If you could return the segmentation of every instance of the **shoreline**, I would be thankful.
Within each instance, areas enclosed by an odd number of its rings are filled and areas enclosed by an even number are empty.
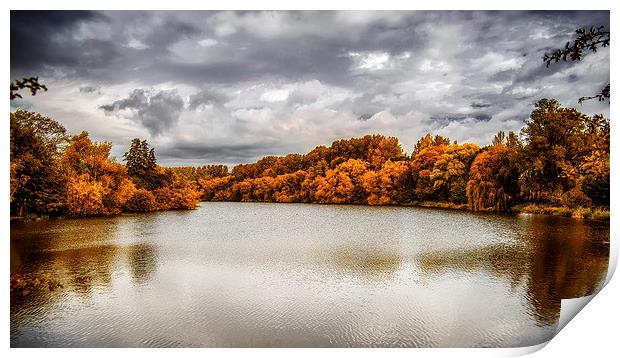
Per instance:
[[[485,210],[483,211],[473,211],[468,208],[466,204],[458,204],[438,202],[415,202],[408,204],[401,204],[395,206],[412,206],[430,208],[435,208],[453,210],[469,211],[475,213],[495,213],[518,214],[526,214],[543,215],[561,217],[568,217],[574,219],[586,220],[602,222],[610,222],[610,210],[603,208],[596,208],[598,207],[588,208],[580,207],[572,208],[564,206],[551,206],[535,204],[531,203],[527,204],[520,204],[512,206],[506,211]]]
[[[353,205],[377,207],[383,206],[400,207],[413,207],[437,209],[450,210],[467,211],[473,213],[516,214],[527,214],[566,217],[579,220],[585,220],[601,222],[610,222],[610,210],[603,208],[585,208],[581,207],[573,208],[559,206],[551,206],[535,204],[520,204],[510,207],[508,211],[498,211],[492,210],[476,211],[470,210],[466,204],[456,204],[448,202],[414,201],[398,204],[386,204],[376,205],[349,203],[336,204],[334,203],[293,202],[288,204],[340,205]],[[78,216],[52,216],[48,215],[24,217],[20,217],[10,216],[10,223],[25,223],[56,219],[76,219],[99,218],[107,218],[125,215],[129,215],[173,211],[184,211],[195,210],[207,202],[274,203],[278,204],[282,202],[264,201],[212,201],[202,201],[197,204],[195,208],[183,209],[126,212],[110,215]]]

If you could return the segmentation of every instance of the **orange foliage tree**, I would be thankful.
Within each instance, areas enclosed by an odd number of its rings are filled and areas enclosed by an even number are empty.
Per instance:
[[[555,100],[540,100],[522,132],[523,144],[513,131],[507,137],[502,131],[493,138],[491,146],[482,149],[476,144],[459,144],[439,135],[426,135],[417,141],[410,158],[406,157],[397,138],[374,135],[334,141],[330,146],[318,146],[306,154],[291,154],[279,157],[267,156],[253,163],[236,165],[230,172],[225,165],[167,168],[157,165],[154,149],[144,140],[134,139],[125,157],[127,165],[118,164],[110,155],[111,142],[92,142],[86,131],[74,136],[67,143],[65,129],[57,122],[37,114],[19,110],[11,114],[11,148],[10,187],[11,213],[20,216],[29,212],[48,213],[64,213],[74,216],[109,215],[127,211],[145,211],[195,208],[199,200],[341,203],[380,205],[405,203],[414,200],[465,203],[473,210],[507,210],[514,202],[533,201],[570,206],[609,206],[609,120],[601,116],[586,116],[576,110],[562,107]]]
[[[103,215],[115,214],[121,212],[122,208],[121,202],[125,199],[118,197],[117,192],[118,188],[126,174],[123,166],[113,161],[110,157],[111,143],[107,142],[92,142],[86,131],[72,137],[68,145],[63,152],[60,162],[67,176],[67,207],[69,214],[74,216]],[[86,206],[80,209],[80,205]]]
[[[64,209],[66,181],[58,164],[58,153],[66,143],[66,130],[62,125],[52,119],[39,114],[18,109],[10,114],[10,207],[11,215],[23,217],[32,214],[54,214],[61,213]]]
[[[402,161],[394,162],[389,160],[383,164],[380,170],[376,171],[369,171],[364,174],[362,180],[364,188],[367,194],[367,203],[371,205],[396,204],[404,201],[406,195],[410,190],[410,168],[407,162]]]
[[[506,211],[509,207],[510,203],[518,193],[518,179],[519,175],[515,160],[516,152],[514,149],[502,144],[497,144],[488,148],[477,155],[471,166],[469,180],[467,183],[467,194],[468,204],[471,210],[476,211]]]
[[[432,190],[438,198],[445,199],[457,204],[461,204],[467,202],[466,191],[466,185],[470,166],[476,155],[480,149],[478,145],[474,144],[455,145],[448,145],[440,157],[434,162],[433,167],[430,173],[430,181],[432,184]]]
[[[186,209],[190,209],[195,208],[201,196],[195,185],[185,178],[171,172],[171,185],[153,190],[153,192],[157,205],[157,210]]]
[[[302,170],[295,171],[297,172],[277,176],[274,181],[275,192],[273,197],[275,202],[285,202],[289,203],[302,201],[303,197],[302,188],[302,184],[306,177],[307,173]]]
[[[223,195],[215,195],[234,184],[235,175],[229,175],[229,176],[213,178],[214,179],[200,179],[198,184],[200,192],[202,192],[202,199],[207,201],[216,200],[222,200]]]
[[[103,198],[104,190],[103,185],[100,181],[92,180],[89,174],[82,174],[82,175],[70,177],[67,186],[67,209],[70,216],[92,216],[105,214],[106,210],[103,204]]]
[[[157,202],[154,194],[148,190],[144,189],[137,189],[133,194],[126,202],[124,206],[124,211],[135,212],[144,212],[153,211],[157,210]]]
[[[144,186],[145,179],[136,179],[136,175],[129,177],[125,166],[116,162],[110,157],[111,143],[107,142],[92,142],[85,131],[81,133],[72,137],[69,144],[63,152],[60,162],[67,176],[67,206],[68,214],[74,216],[108,215],[117,214],[123,211],[146,211],[195,208],[201,196],[197,188],[198,184],[168,169],[156,165],[151,171],[151,176],[156,178],[158,186],[150,190]],[[145,141],[133,140],[142,143],[147,146]]]
[[[325,176],[320,176],[315,179],[315,190],[313,194],[315,201],[319,203],[334,203],[338,204],[345,203],[363,203],[365,200],[365,194],[361,179],[368,169],[367,162],[357,159],[350,159],[340,164],[334,169],[330,169],[325,172]]]
[[[437,187],[435,187],[432,177],[432,173],[436,162],[440,160],[447,148],[447,144],[442,143],[438,144],[432,144],[423,146],[419,150],[414,152],[411,165],[412,173],[415,183],[415,189],[414,189],[416,198],[420,200],[446,200],[448,195],[444,195],[440,198],[438,194]]]

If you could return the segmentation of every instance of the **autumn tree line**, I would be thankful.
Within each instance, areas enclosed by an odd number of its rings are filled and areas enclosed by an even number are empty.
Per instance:
[[[157,165],[153,149],[145,142],[135,138],[124,158],[125,166],[110,158],[110,143],[93,143],[86,133],[67,138],[64,129],[57,122],[33,113],[18,111],[11,114],[11,211],[21,216],[24,212],[62,213],[75,216],[116,214],[125,211],[143,211],[194,208],[198,201],[227,201],[381,205],[416,204],[470,209],[474,211],[508,211],[516,207],[534,208],[561,207],[572,213],[576,209],[609,209],[609,163],[610,143],[609,120],[601,115],[588,116],[572,108],[565,108],[555,100],[542,99],[538,102],[521,132],[497,133],[490,144],[482,147],[469,143],[461,144],[439,135],[427,135],[418,140],[410,156],[405,153],[397,138],[374,135],[334,141],[329,147],[319,146],[307,153],[265,157],[254,163],[236,165],[230,172],[225,165],[166,168]]]
[[[112,144],[108,142],[93,142],[86,131],[70,137],[63,126],[54,120],[39,114],[22,110],[10,113],[10,200],[11,216],[19,217],[48,215],[55,216],[63,215],[80,217],[118,214],[122,212],[140,212],[160,210],[195,208],[201,196],[192,182],[177,174],[173,170],[157,165],[154,151],[145,140],[134,139],[124,158],[125,164],[118,163],[110,154]]]
[[[229,174],[221,173],[217,176],[196,179],[203,200],[226,201],[292,202],[338,204],[366,204],[370,205],[440,203],[448,207],[465,207],[475,211],[507,211],[516,205],[530,204],[566,208],[608,208],[609,201],[609,120],[600,115],[589,117],[572,108],[564,108],[555,100],[544,99],[538,102],[520,134],[499,132],[493,139],[491,145],[482,147],[468,143],[461,144],[439,135],[427,135],[418,140],[410,156],[404,152],[397,138],[374,135],[335,141],[330,147],[320,146],[304,155],[292,154],[283,157],[267,156],[254,163],[235,166]]]

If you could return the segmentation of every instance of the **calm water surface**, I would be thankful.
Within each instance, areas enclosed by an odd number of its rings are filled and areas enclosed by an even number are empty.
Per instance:
[[[560,313],[560,299],[592,294],[603,285],[609,257],[609,224],[554,217],[526,215],[508,216],[405,207],[385,207],[213,202],[192,211],[129,215],[111,218],[53,220],[11,225],[11,273],[46,273],[60,278],[64,287],[51,292],[40,292],[23,298],[11,297],[11,347],[247,347],[324,347],[505,347],[534,345],[552,338]]]

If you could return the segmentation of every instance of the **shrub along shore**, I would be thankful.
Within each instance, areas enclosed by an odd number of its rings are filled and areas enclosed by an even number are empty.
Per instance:
[[[319,146],[307,153],[265,157],[254,163],[237,165],[230,171],[223,165],[165,168],[157,165],[154,151],[145,140],[134,139],[123,157],[125,165],[110,157],[111,143],[90,141],[86,132],[70,137],[59,123],[41,115],[20,110],[11,113],[11,214],[20,217],[31,215],[96,216],[129,212],[196,208],[199,201],[227,201],[381,205],[409,205],[478,211],[515,212],[557,215],[600,220],[609,220],[609,120],[601,115],[588,116],[572,108],[562,107],[556,100],[539,100],[520,134],[498,132],[489,145],[481,147],[471,143],[460,144],[440,135],[427,135],[418,140],[410,156],[404,152],[397,138],[375,135],[338,140],[328,146]]]

